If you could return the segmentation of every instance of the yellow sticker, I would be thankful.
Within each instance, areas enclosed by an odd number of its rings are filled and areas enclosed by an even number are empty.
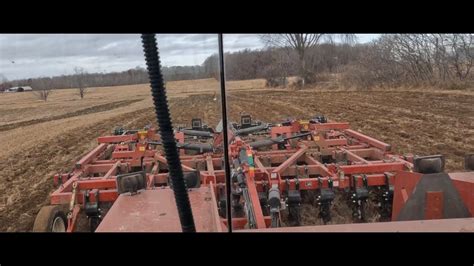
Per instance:
[[[144,152],[145,151],[145,147],[144,146],[140,146],[142,147],[139,147],[139,151]]]
[[[314,136],[314,141],[319,141],[320,139],[320,137],[318,136]]]

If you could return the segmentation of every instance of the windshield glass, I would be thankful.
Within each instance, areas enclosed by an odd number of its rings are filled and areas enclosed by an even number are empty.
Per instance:
[[[259,34],[156,34],[158,55],[140,34],[0,34],[0,227],[0,231],[173,232],[186,230],[192,224],[197,231],[339,231],[345,223],[354,231],[377,230],[373,223],[399,221],[405,222],[379,224],[382,231],[443,230],[444,222],[424,227],[423,220],[471,217],[474,161],[474,70],[474,34],[345,34],[263,33]],[[171,121],[165,121],[168,109]],[[462,226],[454,221],[451,228]]]

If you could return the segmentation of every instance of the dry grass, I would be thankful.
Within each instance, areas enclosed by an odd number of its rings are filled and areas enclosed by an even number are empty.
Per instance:
[[[17,122],[36,119],[64,114],[91,107],[98,105],[126,99],[143,99],[149,95],[149,89],[147,85],[135,85],[133,86],[121,86],[111,89],[110,87],[96,88],[90,88],[84,99],[81,100],[77,94],[77,90],[71,89],[54,90],[49,97],[47,102],[40,100],[31,92],[2,94],[0,97],[0,125]]]
[[[117,102],[127,100],[149,100],[150,96],[150,89],[148,84],[139,84],[137,85],[131,85],[111,87],[89,88],[85,98],[81,100],[76,89],[68,89],[54,90],[46,102],[37,98],[32,92],[0,94],[0,126],[25,121],[57,116],[113,102]],[[194,94],[211,93],[217,93],[220,89],[218,80],[212,79],[202,79],[200,80],[173,81],[166,84],[168,97],[180,97]],[[236,81],[229,81],[226,88],[232,91],[254,89],[262,89],[266,81],[260,80]]]

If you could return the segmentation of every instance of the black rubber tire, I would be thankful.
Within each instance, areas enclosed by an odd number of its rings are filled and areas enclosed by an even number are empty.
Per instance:
[[[414,171],[417,172],[425,174],[438,173],[444,172],[445,162],[444,156],[436,155],[432,156],[428,156],[416,157],[414,159]]]
[[[465,157],[465,168],[466,170],[470,170],[473,171],[474,169],[474,154],[470,154],[466,156]]]
[[[54,221],[58,218],[63,220],[64,226],[64,233],[67,228],[67,218],[65,214],[62,210],[61,206],[57,205],[46,206],[42,207],[40,211],[37,215],[34,224],[33,228],[33,232],[53,232],[53,227]]]

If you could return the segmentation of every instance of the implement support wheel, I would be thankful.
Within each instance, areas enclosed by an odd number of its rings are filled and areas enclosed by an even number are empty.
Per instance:
[[[60,206],[56,205],[46,206],[42,207],[40,211],[37,215],[34,224],[33,228],[33,232],[66,232],[67,226],[67,219],[65,214],[62,210]]]

